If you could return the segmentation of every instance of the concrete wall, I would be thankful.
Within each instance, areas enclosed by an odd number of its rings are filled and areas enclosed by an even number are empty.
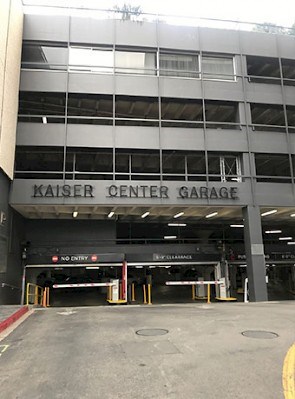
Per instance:
[[[5,219],[1,225],[0,223],[0,304],[12,304],[20,302],[20,291],[19,289],[21,286],[22,266],[21,257],[22,243],[24,240],[24,219],[17,213],[13,209],[9,207],[8,202],[10,182],[7,176],[0,170],[0,212],[5,213]],[[5,286],[1,285],[5,282]]]
[[[18,96],[20,71],[21,49],[22,37],[23,17],[21,0],[5,0],[0,2],[0,168],[12,179],[13,175],[16,129],[18,105]]]

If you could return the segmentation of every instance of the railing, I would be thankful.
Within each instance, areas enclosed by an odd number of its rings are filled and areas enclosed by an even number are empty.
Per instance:
[[[30,305],[30,304],[42,306],[43,302],[44,288],[38,285],[30,283],[27,283],[26,290],[26,305]]]
[[[14,290],[14,289],[18,290],[21,290],[21,287],[19,287],[9,284],[2,282],[1,284],[1,288],[8,288]]]
[[[223,29],[229,29],[239,31],[261,31],[267,34],[284,34],[295,35],[295,29],[289,27],[268,23],[260,23],[249,21],[244,21],[229,19],[224,19],[200,17],[192,15],[177,15],[162,13],[149,13],[142,11],[125,11],[121,8],[113,9],[105,9],[82,6],[74,6],[70,7],[60,4],[60,0],[51,0],[50,5],[38,4],[34,3],[30,5],[30,0],[23,0],[24,10],[24,14],[42,14],[42,10],[46,10],[46,14],[72,16],[78,17],[93,18],[97,20],[122,20],[128,22],[142,23],[151,22],[161,24],[170,24],[184,26]]]

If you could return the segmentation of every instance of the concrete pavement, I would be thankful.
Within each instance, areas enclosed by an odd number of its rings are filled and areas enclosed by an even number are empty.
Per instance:
[[[156,306],[87,307],[81,308],[53,308],[37,310],[6,338],[0,342],[0,383],[2,399],[56,398],[71,399],[92,398],[117,399],[163,399],[167,398],[180,399],[283,399],[282,374],[284,357],[295,339],[295,303],[291,301],[277,303],[244,303],[187,304]],[[279,338],[269,339],[246,338],[240,333],[246,330],[258,330],[276,332]],[[168,329],[168,334],[158,336],[142,336],[135,334],[138,329]]]

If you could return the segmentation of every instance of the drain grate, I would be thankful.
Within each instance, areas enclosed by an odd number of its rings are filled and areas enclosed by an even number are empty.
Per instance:
[[[136,333],[137,335],[146,336],[156,336],[168,334],[169,330],[163,329],[140,329],[142,330],[137,330]]]
[[[279,335],[273,332],[265,331],[253,330],[243,331],[242,334],[243,336],[251,338],[264,339],[271,339],[278,338],[279,336]]]

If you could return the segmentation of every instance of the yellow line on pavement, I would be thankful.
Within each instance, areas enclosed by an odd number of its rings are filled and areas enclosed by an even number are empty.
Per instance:
[[[290,348],[288,351],[284,360],[283,373],[282,379],[284,392],[285,399],[295,399],[295,342]]]

